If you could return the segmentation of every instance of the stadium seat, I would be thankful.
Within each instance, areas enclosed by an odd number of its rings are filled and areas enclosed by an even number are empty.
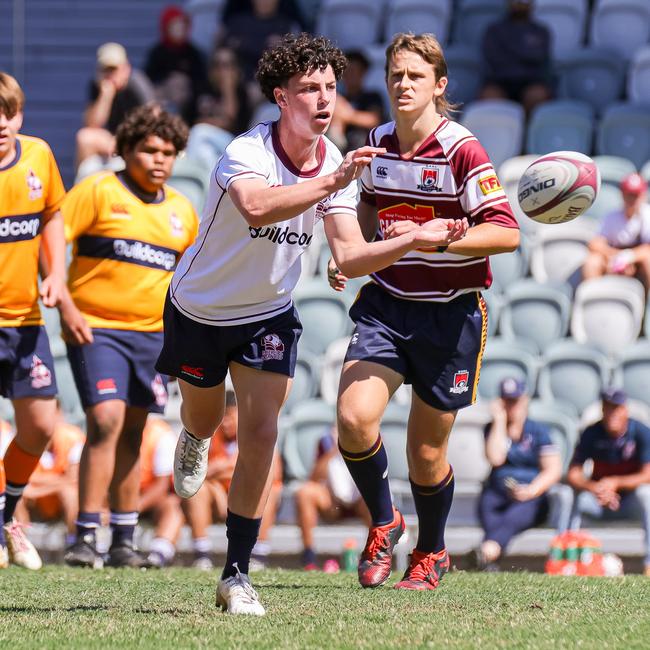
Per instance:
[[[280,110],[277,105],[268,101],[262,101],[255,109],[249,123],[249,128],[261,123],[269,121],[275,121],[279,119],[280,115]]]
[[[488,336],[494,336],[498,331],[500,319],[500,314],[502,309],[503,299],[502,295],[491,289],[490,290],[483,292],[482,295],[486,302],[488,311]]]
[[[650,340],[646,339],[639,339],[636,343],[620,351],[618,355],[618,363],[617,367],[620,374],[622,385],[631,398],[641,401],[650,407]]]
[[[381,436],[389,459],[389,477],[391,481],[391,487],[395,488],[395,483],[403,483],[398,487],[410,491],[408,483],[409,479],[409,474],[406,451],[407,429],[410,408],[406,405],[400,405],[389,403],[382,418],[381,425]]]
[[[449,438],[448,449],[448,459],[453,468],[456,485],[461,491],[479,493],[480,485],[490,473],[490,466],[485,456],[484,445],[484,429],[492,421],[488,405],[476,404],[464,409],[459,410]]]
[[[592,158],[597,166],[601,175],[601,182],[613,185],[617,190],[621,181],[628,175],[637,171],[636,165],[626,158],[614,155],[597,155]]]
[[[328,346],[322,359],[320,389],[320,393],[324,401],[332,405],[336,403],[341,370],[350,339],[348,335],[334,341]]]
[[[112,156],[109,158],[105,158],[96,153],[86,158],[80,163],[74,181],[75,185],[85,178],[101,171],[112,171],[116,172],[124,170],[125,166],[124,160],[119,156]]]
[[[296,405],[288,421],[288,427],[283,435],[282,448],[283,468],[286,479],[290,480],[294,479],[303,480],[308,478],[315,461],[319,440],[331,427],[335,421],[335,408],[318,399],[311,399]]]
[[[404,32],[423,33],[430,33],[435,35],[439,42],[443,45],[447,42],[453,5],[452,0],[392,0],[386,6],[387,12],[385,34],[385,40],[390,42],[395,34]]]
[[[340,48],[344,50],[362,48],[376,42],[379,35],[379,29],[383,11],[382,3],[371,0],[323,0],[320,9],[315,32],[331,39]]]
[[[530,266],[533,278],[540,283],[554,283],[559,284],[568,282],[574,286],[581,280],[581,267],[587,254],[587,245],[592,236],[592,232],[580,226],[577,222],[584,223],[586,218],[584,215],[570,223],[543,227],[538,230],[538,235],[531,249]]]
[[[563,338],[567,334],[571,307],[571,301],[567,292],[548,284],[540,284],[532,279],[524,279],[507,286],[500,321],[500,332],[504,338],[526,339],[534,343],[540,351],[556,340]]]
[[[509,285],[526,276],[528,271],[529,245],[526,236],[521,236],[519,248],[511,253],[490,256],[490,266],[493,277],[493,283],[491,288],[499,293],[503,293]]]
[[[520,379],[525,379],[531,393],[535,390],[537,372],[536,351],[535,346],[530,344],[525,340],[506,339],[502,337],[493,337],[488,339],[480,371],[480,380],[478,388],[478,394],[482,400],[491,400],[498,396],[500,381],[507,377],[514,377]]]
[[[605,353],[596,347],[588,344],[581,344],[571,339],[567,339],[551,344],[544,352],[539,376],[538,391],[540,398],[548,402],[557,399],[566,400],[573,404],[580,415],[586,406],[597,399],[603,387],[609,384],[611,371],[610,365]]]
[[[483,71],[480,63],[477,59],[475,48],[458,43],[448,46],[445,50],[445,57],[448,69],[448,78],[447,93],[451,102],[462,106],[477,99],[483,83]]]
[[[463,114],[461,122],[475,135],[485,148],[496,169],[506,160],[521,153],[524,128],[524,110],[520,104],[507,100],[478,100],[467,105]]]
[[[485,31],[490,24],[499,20],[505,14],[506,0],[459,0],[456,4],[452,29],[452,42],[465,44],[474,47],[475,51],[480,51]]]
[[[650,157],[650,106],[645,106],[629,104],[617,104],[607,108],[602,117],[598,127],[596,146],[597,153],[617,156],[628,159],[639,169]]]
[[[608,50],[593,48],[585,48],[571,53],[557,63],[557,70],[559,77],[558,94],[560,98],[580,100],[588,103],[599,113],[610,104],[619,99],[623,90],[625,79],[625,64],[614,54]]]
[[[186,196],[192,203],[196,211],[200,214],[203,208],[208,189],[210,173],[210,169],[203,166],[197,162],[186,157],[176,158],[168,184]]]
[[[603,219],[608,213],[620,208],[622,203],[620,191],[612,185],[607,183],[601,183],[601,188],[594,203],[589,209],[587,216],[593,218],[596,222],[601,223]]]
[[[284,409],[288,414],[297,405],[316,396],[319,390],[320,372],[320,361],[318,357],[310,352],[299,344],[298,354],[296,362],[295,372],[290,393],[284,405]]]
[[[183,7],[191,18],[191,41],[208,56],[214,48],[225,0],[186,0]]]
[[[650,104],[650,45],[639,48],[634,55],[628,70],[627,85],[627,94],[630,101],[639,104]]]
[[[544,154],[556,151],[576,151],[589,155],[592,150],[594,112],[591,106],[583,102],[567,100],[560,100],[543,103],[534,110],[529,121],[526,142],[526,152],[532,154]]]
[[[363,86],[364,90],[377,92],[381,95],[384,103],[384,111],[387,116],[390,112],[390,103],[386,86],[385,65],[385,56],[386,44],[374,44],[364,47],[363,51],[369,62],[370,66],[363,80]]]
[[[234,135],[224,129],[208,124],[200,123],[194,125],[190,131],[186,150],[186,154],[188,158],[195,161],[208,170],[212,170],[230,142],[234,139]]]
[[[553,58],[557,59],[579,47],[583,41],[585,31],[587,12],[587,0],[573,0],[569,3],[564,0],[536,0],[534,7],[534,19],[543,24],[550,30],[552,38],[551,47]]]
[[[77,391],[72,371],[66,355],[54,357],[54,363],[56,379],[58,390],[57,396],[61,405],[61,408],[67,421],[78,426],[85,427],[85,414]]]
[[[586,280],[578,286],[575,294],[571,324],[571,334],[578,343],[594,343],[610,354],[624,349],[638,338],[644,314],[645,302],[643,285],[639,280],[630,277],[607,275],[602,277]]]
[[[650,4],[645,0],[599,0],[594,9],[591,17],[590,34],[590,41],[594,46],[611,48],[621,58],[629,60],[638,48],[648,43],[650,39]]]
[[[532,400],[529,405],[528,415],[530,419],[540,422],[550,427],[550,431],[552,440],[558,447],[562,460],[564,472],[567,470],[578,438],[578,423],[575,417],[573,417],[558,409],[555,401],[551,402],[547,402],[540,400]]]
[[[348,316],[348,306],[344,299],[331,289],[321,278],[303,283],[297,287],[294,296],[294,301],[303,325],[303,333],[301,339],[301,344],[317,355],[323,354],[331,342],[351,332],[352,322]]]

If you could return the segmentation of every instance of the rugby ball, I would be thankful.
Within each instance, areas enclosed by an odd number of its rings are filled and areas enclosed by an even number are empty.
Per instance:
[[[594,161],[584,154],[570,151],[559,151],[543,155],[536,159],[523,173],[518,186],[518,201],[523,212],[531,219],[537,222],[551,224],[568,222],[582,214],[593,204],[600,189],[600,173]]]

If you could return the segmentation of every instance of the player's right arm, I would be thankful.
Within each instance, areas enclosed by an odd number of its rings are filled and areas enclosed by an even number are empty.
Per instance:
[[[327,175],[292,185],[270,187],[260,175],[256,178],[244,177],[240,179],[232,179],[227,188],[229,196],[250,227],[262,227],[292,218],[307,210],[320,200],[346,187],[360,176],[364,167],[370,163],[376,154],[385,152],[383,148],[363,147],[347,154],[337,170]]]
[[[97,83],[97,94],[95,98],[91,100],[84,113],[84,125],[87,127],[104,128],[109,118],[112,106],[117,90],[115,85],[109,78],[102,78]]]

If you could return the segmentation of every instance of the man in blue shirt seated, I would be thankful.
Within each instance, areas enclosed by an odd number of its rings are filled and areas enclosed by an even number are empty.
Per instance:
[[[478,505],[479,519],[484,530],[484,541],[474,553],[474,559],[479,569],[496,570],[496,563],[510,541],[515,535],[541,523],[547,518],[549,509],[547,491],[561,479],[562,463],[560,453],[551,439],[549,427],[528,418],[528,396],[525,382],[514,378],[505,378],[500,385],[500,397],[491,406],[493,420],[485,429],[485,452],[492,470],[483,488]]]
[[[567,476],[568,482],[577,491],[570,522],[570,529],[579,529],[583,514],[595,519],[641,519],[645,532],[645,575],[650,577],[650,428],[629,417],[626,394],[622,389],[608,388],[601,394],[603,413],[602,419],[584,430],[576,447]],[[586,475],[583,465],[590,460],[593,466],[590,477]]]

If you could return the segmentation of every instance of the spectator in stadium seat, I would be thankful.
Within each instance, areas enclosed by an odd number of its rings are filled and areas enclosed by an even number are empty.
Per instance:
[[[370,525],[370,516],[367,508],[347,469],[338,449],[338,435],[335,425],[323,433],[318,443],[316,460],[308,480],[296,491],[295,497],[298,521],[301,531],[303,547],[302,562],[304,570],[313,570],[317,569],[313,530],[320,516],[329,524],[348,517],[357,517],[363,519],[366,525]]]
[[[348,65],[343,74],[342,81],[342,88],[337,97],[337,101],[331,125],[327,135],[342,149],[347,150],[355,149],[364,145],[369,131],[383,121],[384,115],[383,101],[382,97],[378,92],[365,90],[363,86],[364,78],[369,68],[369,61],[362,51],[346,51]]]
[[[58,403],[53,436],[49,446],[43,453],[36,469],[23,493],[23,497],[16,510],[16,517],[19,522],[27,523],[32,519],[43,521],[56,521],[62,518],[65,523],[67,531],[66,543],[70,543],[74,538],[75,528],[78,506],[77,494],[78,486],[78,471],[80,458],[85,438],[83,431],[78,427],[67,422]]]
[[[65,245],[63,220],[60,210],[65,191],[56,161],[48,144],[39,138],[21,134],[25,96],[16,79],[0,70],[0,212],[2,224],[0,236],[0,266],[2,270],[0,297],[0,395],[11,400],[15,414],[16,434],[0,464],[0,569],[7,568],[8,562],[33,570],[40,568],[42,563],[37,551],[13,519],[16,506],[54,432],[57,388],[54,363],[39,305],[39,297],[46,308],[58,305],[65,288]]]
[[[562,472],[562,463],[559,451],[553,443],[547,426],[528,418],[528,396],[525,382],[514,378],[505,378],[500,385],[500,397],[491,404],[492,420],[485,430],[485,452],[492,469],[484,485],[479,499],[478,510],[479,519],[484,532],[484,540],[474,554],[478,568],[490,570],[497,568],[497,562],[514,536],[541,523],[547,518],[549,510],[548,490],[560,480]]]
[[[226,404],[223,419],[211,441],[207,477],[199,491],[191,498],[182,500],[182,507],[188,524],[191,528],[194,548],[194,567],[202,569],[212,569],[211,552],[212,548],[207,533],[208,526],[214,521],[225,522],[227,514],[227,499],[238,455],[237,442],[238,412],[234,391],[228,390],[226,394]],[[261,522],[259,536],[252,553],[251,566],[253,570],[265,568],[270,550],[269,534],[275,520],[280,501],[282,488],[282,466],[280,457],[276,450],[273,463],[273,483]]]
[[[282,11],[278,0],[251,0],[251,5],[248,11],[237,12],[224,20],[224,35],[221,43],[231,47],[237,54],[243,73],[246,82],[253,81],[257,64],[264,50],[277,44],[282,36],[295,30],[296,24],[292,17]]]
[[[99,47],[97,51],[97,67],[96,78],[91,81],[89,88],[89,102],[83,116],[84,127],[77,132],[77,165],[90,156],[98,155],[105,159],[113,155],[115,151],[115,133],[118,126],[124,119],[129,111],[136,107],[155,100],[155,91],[145,74],[132,68],[128,60],[126,50],[118,43],[108,42]]]
[[[643,283],[647,293],[650,288],[650,206],[647,201],[647,183],[637,172],[624,177],[620,185],[623,207],[605,215],[598,235],[589,242],[589,252],[582,268],[583,279],[589,279],[608,274],[619,274],[636,277]]]
[[[161,38],[148,53],[144,71],[155,87],[157,99],[166,110],[180,115],[190,124],[194,121],[195,104],[199,89],[205,83],[206,69],[203,54],[189,40],[191,24],[190,16],[180,7],[173,5],[165,8],[160,15]]]
[[[104,559],[96,547],[96,531],[107,495],[111,510],[112,541],[107,560],[110,565],[140,567],[148,564],[134,546],[133,538],[138,519],[140,451],[143,430],[149,412],[162,413],[167,400],[166,377],[153,368],[163,340],[162,314],[164,299],[176,262],[197,236],[198,218],[189,200],[166,183],[178,153],[186,148],[188,130],[182,119],[147,104],[131,111],[117,129],[116,146],[127,167],[122,173],[100,172],[83,180],[68,193],[62,207],[68,241],[74,244],[67,285],[59,307],[68,356],[87,422],[87,438],[80,464],[78,533],[76,542],[67,549],[64,559],[71,566],[103,567]]]
[[[234,50],[226,46],[220,46],[215,49],[210,59],[207,78],[199,90],[196,105],[196,122],[209,124],[233,134],[237,135],[247,130],[251,116],[251,108],[241,69]]]
[[[531,19],[534,0],[508,0],[508,14],[503,19],[488,26],[483,38],[482,51],[485,68],[484,86],[481,93],[481,99],[507,98],[522,103],[528,115],[536,105],[548,100],[552,96],[551,77],[551,68],[550,33],[547,27]]]
[[[629,417],[626,392],[611,386],[602,392],[602,419],[583,431],[576,447],[567,476],[568,482],[576,493],[569,524],[570,529],[580,529],[583,515],[596,520],[640,519],[645,530],[645,575],[650,577],[650,428],[640,422]],[[589,460],[593,465],[590,476],[586,475],[584,465]]]
[[[174,451],[176,442],[176,437],[168,423],[164,419],[150,415],[143,430],[140,452],[140,497],[138,509],[141,515],[152,519],[155,525],[154,537],[150,545],[147,558],[152,567],[161,568],[172,563],[175,553],[175,546],[184,522],[184,518],[180,505],[180,500],[174,492],[172,479]]]

